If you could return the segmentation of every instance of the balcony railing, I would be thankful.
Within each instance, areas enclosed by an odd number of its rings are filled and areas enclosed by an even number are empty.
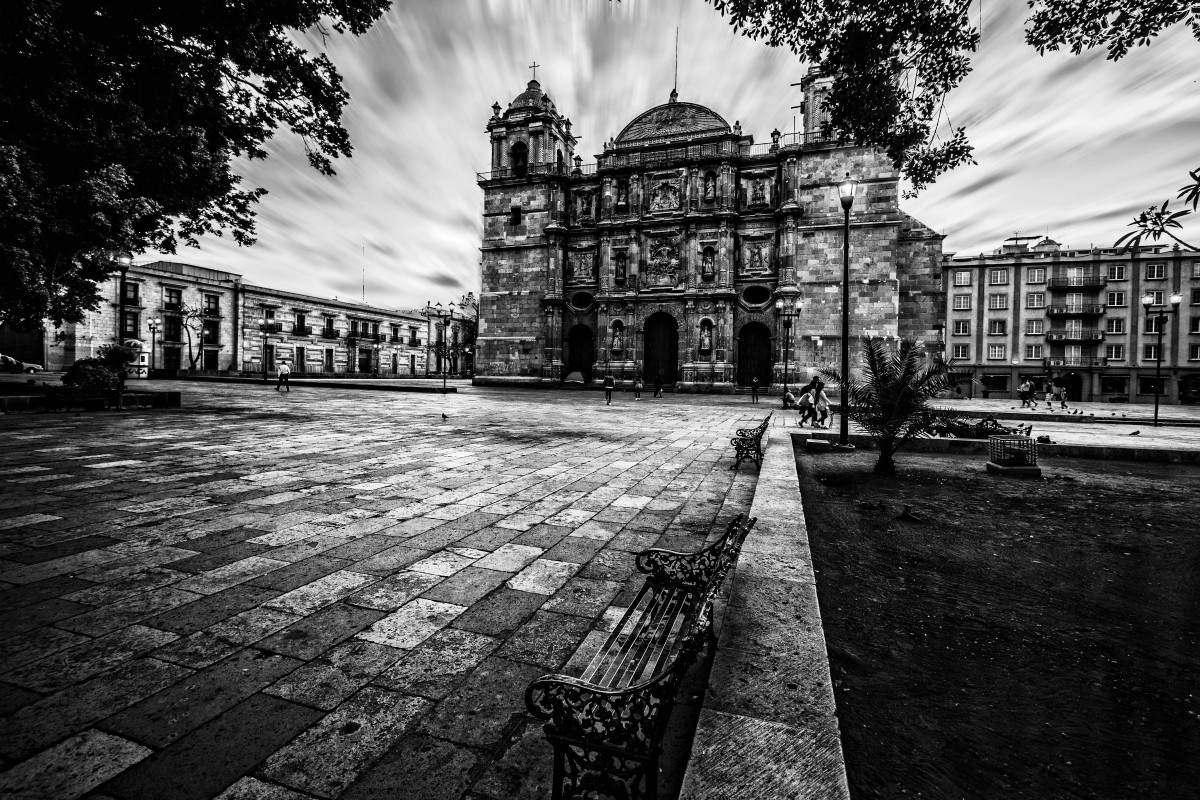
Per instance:
[[[1047,313],[1052,316],[1077,315],[1099,315],[1105,313],[1106,307],[1104,304],[1074,304],[1062,306],[1051,306],[1047,308]]]
[[[477,173],[477,181],[545,176],[558,176],[565,177],[594,174],[597,167],[595,163],[585,164],[575,167],[568,164],[547,163],[529,165],[522,167],[507,167],[485,172]]]
[[[283,323],[277,322],[268,322],[266,323],[261,323],[259,327],[261,332],[268,333],[283,333]]]
[[[164,302],[162,308],[163,312],[178,312],[182,311],[182,302]]]
[[[308,325],[303,325],[293,324],[292,329],[292,334],[295,335],[307,336],[312,334],[312,327]]]
[[[338,339],[340,336],[340,330],[329,328],[323,328],[320,334],[322,338],[329,339]]]
[[[1056,276],[1049,278],[1047,285],[1052,289],[1077,289],[1100,288],[1107,285],[1107,277],[1103,275],[1094,275],[1090,274],[1081,276]]]
[[[1047,331],[1045,335],[1047,340],[1052,341],[1100,341],[1104,339],[1105,335],[1104,331],[1097,329],[1069,330],[1052,329]]]
[[[386,341],[386,334],[369,333],[364,331],[359,331],[351,330],[347,335],[347,339],[363,342],[373,342],[377,343]]]
[[[1056,367],[1103,367],[1107,365],[1107,358],[1097,357],[1060,357],[1042,359],[1045,366]]]

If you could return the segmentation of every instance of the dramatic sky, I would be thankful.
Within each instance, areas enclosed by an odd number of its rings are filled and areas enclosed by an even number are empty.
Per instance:
[[[773,128],[790,131],[804,68],[791,54],[740,37],[704,0],[399,0],[367,35],[331,39],[324,47],[343,75],[352,99],[344,118],[355,148],[354,158],[336,163],[337,177],[323,177],[308,167],[297,140],[284,134],[270,142],[270,159],[237,165],[248,184],[271,190],[259,207],[258,244],[241,249],[229,237],[205,239],[201,250],[181,249],[174,259],[240,273],[251,283],[361,300],[373,305],[407,309],[477,291],[482,197],[475,173],[489,169],[489,144],[485,128],[494,100],[504,106],[526,86],[534,59],[542,86],[572,123],[586,162],[635,115],[667,100],[672,84],[675,28],[679,28],[679,99],[708,106],[763,143]],[[1014,233],[1048,235],[1072,247],[1107,246],[1121,235],[1134,212],[1173,196],[1189,170],[1200,166],[1200,46],[1183,30],[1175,30],[1117,63],[1105,61],[1103,53],[1038,55],[1021,38],[1026,3],[1006,0],[982,4],[982,44],[974,59],[974,72],[946,103],[952,123],[966,126],[979,164],[958,169],[903,207],[946,236],[945,251],[989,252]]]

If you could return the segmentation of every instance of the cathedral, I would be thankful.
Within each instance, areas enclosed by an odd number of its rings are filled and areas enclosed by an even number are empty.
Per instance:
[[[764,388],[803,381],[818,368],[840,364],[844,219],[837,186],[849,176],[858,183],[850,215],[850,348],[864,335],[918,339],[940,349],[942,237],[899,209],[899,174],[885,155],[871,148],[838,144],[820,110],[828,82],[812,71],[804,80],[804,131],[785,135],[776,130],[761,145],[708,107],[681,101],[673,90],[668,101],[633,118],[588,165],[577,155],[570,123],[535,78],[504,110],[497,102],[487,126],[491,145],[491,170],[478,176],[484,195],[482,282],[475,380],[477,384],[593,382],[610,373],[620,381],[661,381],[679,391],[728,392],[755,381]]]

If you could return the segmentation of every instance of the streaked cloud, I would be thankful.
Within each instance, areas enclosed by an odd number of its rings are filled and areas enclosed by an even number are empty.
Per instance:
[[[357,299],[380,305],[407,308],[477,290],[482,198],[475,173],[490,168],[486,126],[493,100],[505,105],[524,88],[536,59],[539,80],[581,138],[578,152],[587,162],[637,114],[666,100],[673,80],[675,27],[679,26],[679,88],[681,99],[706,105],[762,142],[774,128],[791,131],[803,68],[791,54],[741,38],[709,4],[692,0],[404,0],[363,37],[305,38],[310,47],[325,50],[341,71],[353,99],[344,116],[355,150],[353,159],[335,163],[336,177],[321,176],[308,167],[300,142],[285,134],[269,142],[270,160],[238,164],[248,184],[271,190],[259,208],[259,245],[240,249],[229,237],[205,239],[201,250],[182,249],[176,259],[241,273],[252,283]],[[1134,211],[1173,195],[1199,161],[1194,132],[1200,127],[1200,97],[1196,84],[1200,49],[1185,31],[1173,31],[1115,64],[1094,53],[1080,58],[1061,53],[1040,57],[1022,41],[1023,4],[1000,3],[983,8],[983,39],[973,73],[947,104],[951,122],[968,126],[979,163],[947,176],[903,208],[947,236],[947,251],[989,252],[1014,231],[1048,234],[1072,246],[1112,243]]]

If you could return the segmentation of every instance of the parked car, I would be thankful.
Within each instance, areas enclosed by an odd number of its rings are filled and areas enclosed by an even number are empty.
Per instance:
[[[42,365],[22,361],[7,355],[0,354],[0,371],[15,373],[33,373],[45,370]]]

